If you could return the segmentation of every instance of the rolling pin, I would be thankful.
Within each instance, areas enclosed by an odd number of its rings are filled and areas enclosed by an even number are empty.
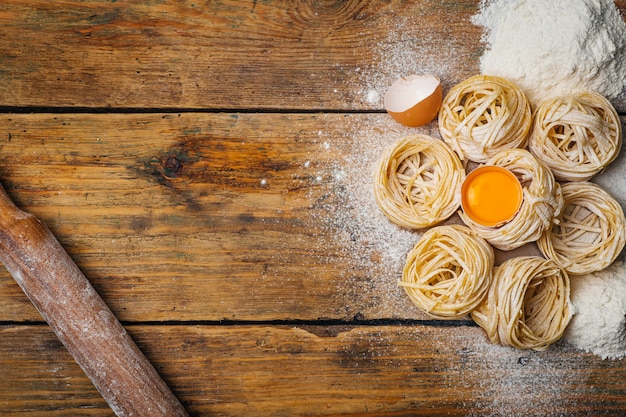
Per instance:
[[[19,209],[0,184],[0,260],[107,402],[117,416],[188,416],[184,408],[131,338],[114,315],[45,224],[34,216]]]

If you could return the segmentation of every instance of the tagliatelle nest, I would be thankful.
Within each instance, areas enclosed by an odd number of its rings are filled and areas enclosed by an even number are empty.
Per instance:
[[[532,122],[532,115],[529,102],[519,87],[504,78],[486,75],[476,75],[451,88],[444,98],[438,121],[440,133],[445,142],[462,158],[483,163],[503,149],[522,148],[526,146]]]
[[[553,262],[539,257],[528,256],[511,258],[495,269],[492,285],[485,301],[472,312],[472,318],[487,334],[492,343],[524,349],[544,350],[561,338],[572,316],[570,309],[570,286],[568,274]]]
[[[523,201],[518,213],[512,220],[499,227],[490,227],[481,225],[475,222],[464,213],[459,213],[462,220],[478,235],[484,238],[495,247],[502,250],[511,250],[537,240],[547,228],[551,226],[554,216],[559,214],[563,205],[563,198],[560,185],[556,183],[550,170],[542,164],[526,150],[518,149],[502,150],[487,161],[485,165],[496,165],[509,170],[519,179],[523,190]]]
[[[554,224],[544,232],[537,242],[539,248],[544,256],[551,259],[570,274],[585,274],[601,270],[609,266],[613,262],[623,249],[626,241],[626,221],[620,204],[602,188],[594,183],[584,181],[566,183],[562,185],[564,204],[561,214],[555,218]]]
[[[622,132],[621,125],[617,112],[607,99],[595,92],[584,92],[574,95],[552,99],[542,102],[535,112],[533,129],[529,142],[529,150],[552,170],[558,180],[574,181],[588,180],[603,169],[614,160],[620,151],[622,140]]]
[[[426,135],[415,135],[403,139],[386,149],[375,170],[374,192],[377,203],[382,212],[393,222],[406,228],[417,229],[431,226],[451,216],[460,205],[461,196],[460,189],[466,174],[459,158],[442,141]]]
[[[494,262],[494,251],[485,240],[472,234],[471,229],[461,225],[447,225],[434,227],[423,234],[419,241],[409,253],[399,285],[403,287],[414,304],[431,316],[442,319],[460,318],[470,313],[486,296],[492,281],[492,270]]]

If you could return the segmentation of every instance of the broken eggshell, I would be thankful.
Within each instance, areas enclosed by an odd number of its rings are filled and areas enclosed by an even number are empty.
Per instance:
[[[438,77],[431,75],[410,75],[401,78],[394,82],[385,95],[384,100],[384,105],[387,112],[399,123],[407,126],[414,127],[425,125],[434,119],[437,115],[442,103],[442,90],[441,83]]]

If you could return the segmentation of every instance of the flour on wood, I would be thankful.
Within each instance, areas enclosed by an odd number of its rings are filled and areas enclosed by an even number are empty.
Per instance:
[[[304,169],[312,172],[312,180],[318,183],[320,187],[329,187],[323,192],[333,196],[318,215],[309,220],[326,227],[341,251],[331,256],[348,261],[337,280],[337,297],[354,300],[345,306],[359,306],[359,311],[346,311],[347,315],[360,315],[364,317],[373,317],[398,314],[407,308],[408,301],[397,284],[407,253],[419,237],[419,233],[401,229],[388,221],[378,208],[374,196],[372,186],[374,167],[383,150],[400,137],[408,133],[402,126],[398,126],[384,115],[374,115],[369,121],[359,116],[346,116],[342,125],[344,133],[341,137],[330,137],[325,131],[320,138],[320,152],[331,152],[343,155],[321,171],[313,171],[313,164],[305,162]],[[332,181],[319,181],[324,178],[332,178]]]

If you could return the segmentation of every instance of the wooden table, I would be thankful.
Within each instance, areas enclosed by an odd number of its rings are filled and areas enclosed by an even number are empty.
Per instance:
[[[546,352],[521,351],[492,346],[472,321],[434,322],[418,311],[396,284],[405,254],[417,236],[389,225],[373,206],[370,187],[372,165],[384,146],[410,133],[438,134],[435,122],[417,130],[398,126],[382,110],[382,95],[397,77],[409,73],[434,73],[443,79],[444,90],[479,71],[481,29],[469,22],[478,9],[478,1],[129,1],[67,1],[3,0],[0,5],[0,179],[15,203],[43,219],[193,416],[498,415],[624,415],[626,411],[626,361],[604,360],[561,342]],[[4,416],[111,416],[110,409],[5,270],[0,273],[0,413]],[[615,106],[624,117],[626,101],[615,100]],[[625,14],[626,1],[616,2]]]

